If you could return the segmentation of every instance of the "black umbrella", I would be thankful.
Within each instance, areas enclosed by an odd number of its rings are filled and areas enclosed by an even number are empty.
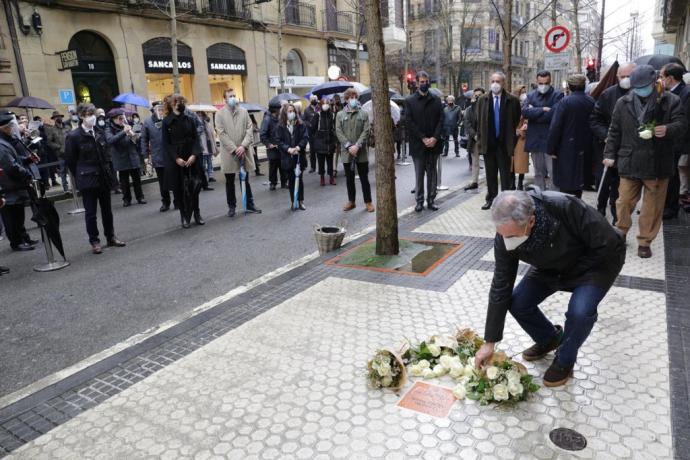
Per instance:
[[[202,187],[202,183],[198,175],[192,175],[191,168],[197,165],[193,165],[183,169],[183,193],[182,214],[186,221],[190,221],[194,212],[197,207],[197,200]]]
[[[404,97],[406,96],[398,95],[396,96],[391,98],[391,101],[396,103],[396,104],[400,105],[404,104],[406,98]]]
[[[363,104],[371,100],[372,98],[372,93],[371,89],[368,89],[364,91],[359,95],[359,101]],[[398,92],[392,89],[388,89],[388,97],[392,100],[393,98],[402,97]]]
[[[239,105],[250,113],[265,112],[266,112],[266,109],[258,104],[241,102]]]
[[[287,102],[299,100],[302,98],[292,93],[282,93],[273,97],[269,102],[269,106],[273,105],[274,106],[280,106],[282,101],[289,101]]]
[[[65,260],[64,249],[59,227],[60,223],[60,218],[53,204],[48,198],[42,197],[38,198],[34,189],[30,189],[32,215],[31,219],[39,226],[45,228],[45,234]]]
[[[639,57],[635,60],[635,64],[640,65],[648,65],[652,66],[655,70],[659,70],[665,65],[669,63],[675,63],[679,64],[685,68],[683,62],[678,58],[674,56],[668,55],[658,54],[653,55],[647,55]]]
[[[36,97],[25,96],[23,97],[18,97],[9,102],[6,106],[9,107],[13,107],[29,109],[56,109],[51,104],[44,100]]]

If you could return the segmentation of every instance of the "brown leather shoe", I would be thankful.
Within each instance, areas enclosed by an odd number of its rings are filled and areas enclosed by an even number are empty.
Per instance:
[[[99,243],[96,243],[92,244],[92,253],[95,254],[102,254],[102,248],[100,244]]]
[[[356,204],[353,202],[348,202],[343,206],[343,210],[345,211],[349,211],[355,208],[356,208]]]
[[[560,345],[562,341],[564,333],[562,326],[556,324],[555,329],[555,334],[549,342],[544,344],[535,344],[529,348],[522,352],[522,356],[525,361],[534,361],[542,358],[552,351],[557,349]]]
[[[639,246],[638,249],[638,257],[643,258],[651,258],[652,256],[652,252],[650,247],[648,246]]]
[[[373,204],[374,203],[368,202],[370,203],[366,203],[366,208],[367,212],[371,212],[369,213],[375,212],[375,208]]]
[[[126,246],[126,243],[117,239],[118,238],[113,238],[109,240],[108,241],[108,246],[111,247],[122,247]]]

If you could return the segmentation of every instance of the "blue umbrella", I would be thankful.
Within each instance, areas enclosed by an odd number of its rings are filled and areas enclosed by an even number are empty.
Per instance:
[[[330,94],[341,93],[354,86],[352,83],[344,81],[331,81],[313,87],[310,91],[305,97],[308,99],[311,95],[315,95],[320,98]]]
[[[129,104],[137,106],[145,107],[146,108],[150,107],[149,101],[145,98],[134,93],[123,93],[114,98],[113,101],[114,102],[125,104]]]
[[[245,213],[246,216],[247,212],[247,192],[246,187],[247,173],[245,167],[245,162],[244,158],[240,160],[240,171],[239,175],[240,183],[240,189],[242,197],[242,202]],[[244,182],[244,187],[242,186]]]

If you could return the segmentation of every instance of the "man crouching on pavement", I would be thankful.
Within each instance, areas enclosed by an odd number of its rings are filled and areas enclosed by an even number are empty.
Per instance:
[[[491,287],[484,335],[485,343],[476,355],[475,364],[478,368],[493,354],[495,343],[502,340],[505,318],[508,311],[536,343],[522,353],[523,358],[529,362],[540,359],[557,349],[555,359],[544,375],[544,384],[549,387],[562,386],[571,376],[579,349],[588,337],[597,318],[597,308],[619,274],[625,260],[625,243],[622,234],[611,226],[596,210],[575,197],[556,192],[542,192],[536,187],[528,192],[518,191],[504,191],[497,196],[492,205],[492,217],[497,230],[494,242],[495,268]],[[559,325],[554,326],[539,308],[539,304],[558,291],[572,292],[566,314],[565,329]],[[514,288],[520,260],[532,266],[519,284]]]

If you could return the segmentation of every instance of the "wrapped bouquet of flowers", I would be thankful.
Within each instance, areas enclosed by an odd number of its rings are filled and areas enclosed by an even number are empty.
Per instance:
[[[638,130],[639,136],[641,138],[645,140],[648,140],[653,138],[656,125],[655,121],[645,124],[641,124]]]
[[[472,329],[465,328],[463,329],[457,329],[455,337],[457,344],[457,346],[455,351],[457,356],[460,358],[463,363],[467,363],[472,358],[473,358],[484,343],[483,339],[475,333]]]
[[[479,401],[483,405],[494,403],[516,402],[525,400],[530,394],[536,392],[540,386],[533,383],[532,376],[528,374],[526,368],[521,364],[511,360],[502,352],[496,352],[491,358],[488,365],[481,369],[473,369],[471,374],[467,376],[458,384],[454,390],[455,398],[462,399],[466,398]]]
[[[423,341],[417,346],[410,349],[409,357],[412,364],[410,368],[411,375],[416,376],[420,376],[428,379],[442,376],[450,370],[450,360],[455,357],[455,351],[457,344],[455,337],[437,335],[432,337],[427,341]]]
[[[369,361],[367,374],[370,385],[374,388],[388,388],[394,391],[397,391],[404,386],[407,380],[407,372],[404,357],[408,349],[408,344],[405,344],[397,349],[383,348],[377,351],[373,358]]]

